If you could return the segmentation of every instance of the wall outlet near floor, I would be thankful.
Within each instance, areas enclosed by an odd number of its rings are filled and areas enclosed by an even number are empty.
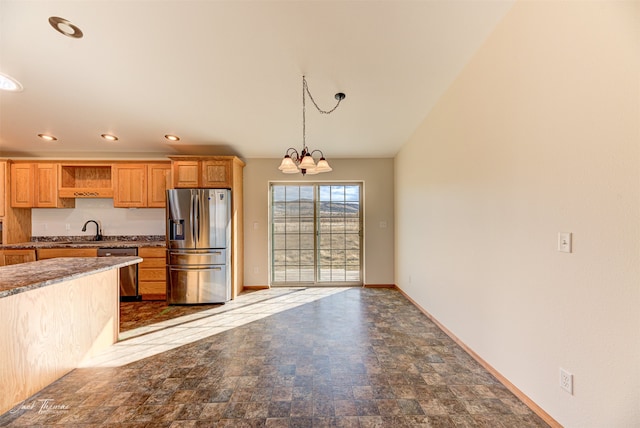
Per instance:
[[[562,368],[560,368],[560,387],[568,393],[572,395],[573,395],[573,374],[569,373],[569,372]]]
[[[562,252],[571,253],[572,251],[572,233],[568,232],[559,232],[558,235],[558,251]]]

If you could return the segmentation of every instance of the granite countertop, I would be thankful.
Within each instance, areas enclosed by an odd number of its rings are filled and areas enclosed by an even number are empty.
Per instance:
[[[166,247],[166,241],[160,237],[151,237],[147,240],[139,237],[106,237],[102,241],[89,240],[78,237],[68,236],[70,237],[55,237],[50,239],[36,240],[20,243],[0,245],[0,249],[28,249],[51,248],[119,248],[146,247],[153,247],[162,248]]]
[[[64,281],[77,278],[104,271],[142,262],[140,257],[107,257],[97,258],[73,257],[71,258],[55,258],[0,267],[0,298],[32,290]]]

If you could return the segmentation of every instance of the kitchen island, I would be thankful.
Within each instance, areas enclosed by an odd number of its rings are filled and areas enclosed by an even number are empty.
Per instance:
[[[123,257],[87,258],[76,257],[51,259],[0,267],[0,415],[75,368],[84,361],[117,341],[119,330],[119,268],[142,262],[140,257]]]

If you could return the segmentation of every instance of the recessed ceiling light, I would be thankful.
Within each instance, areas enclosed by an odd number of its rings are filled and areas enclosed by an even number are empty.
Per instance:
[[[101,134],[101,137],[106,140],[111,141],[117,141],[118,139],[118,137],[114,135],[110,134]]]
[[[76,26],[67,20],[63,18],[57,17],[50,17],[49,20],[50,25],[57,31],[65,36],[78,39],[83,37],[83,32]]]
[[[18,92],[23,90],[22,85],[18,81],[11,77],[7,75],[0,73],[0,88],[1,90]]]
[[[178,136],[170,134],[168,134],[164,136],[167,140],[175,142],[179,141],[181,139]]]
[[[55,141],[58,139],[54,136],[49,134],[38,134],[37,136],[42,139],[46,141]]]

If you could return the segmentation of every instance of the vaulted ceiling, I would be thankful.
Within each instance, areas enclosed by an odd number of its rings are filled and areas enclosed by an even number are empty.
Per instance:
[[[345,92],[346,98],[332,115],[320,115],[307,98],[306,145],[323,150],[326,157],[393,157],[512,5],[512,1],[390,1],[240,1],[140,0],[44,1],[0,0],[0,72],[15,77],[25,88],[20,92],[0,91],[0,157],[105,157],[120,158],[174,154],[234,154],[244,158],[281,157],[288,147],[302,148],[302,75],[306,76],[311,93],[321,108],[328,109],[335,105],[334,93]],[[83,38],[72,38],[55,31],[48,21],[51,16],[64,18],[83,31]],[[56,142],[44,142],[36,135],[47,132],[58,137]],[[107,142],[99,137],[105,132],[119,136],[118,142]],[[165,134],[179,135],[180,142],[167,142]]]

